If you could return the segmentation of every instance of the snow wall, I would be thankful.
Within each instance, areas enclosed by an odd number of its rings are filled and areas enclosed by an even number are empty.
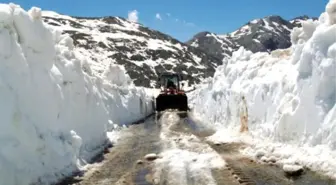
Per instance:
[[[245,153],[253,157],[262,150],[263,155],[273,155],[280,158],[283,163],[298,163],[316,170],[322,170],[336,178],[336,50],[336,0],[331,0],[326,7],[326,12],[322,13],[318,21],[310,20],[303,22],[303,27],[294,29],[291,34],[292,47],[285,50],[278,50],[271,53],[252,53],[241,48],[233,54],[232,58],[225,60],[223,65],[218,68],[213,78],[206,81],[192,94],[191,100],[195,115],[222,131],[214,135],[212,139],[224,141],[231,138],[225,134],[238,133],[241,121],[239,115],[244,104],[241,97],[245,97],[248,110],[248,118],[249,132],[253,138],[258,138],[262,143],[271,142],[273,147],[269,145],[254,144],[253,148],[245,149]],[[252,142],[252,138],[246,142]]]
[[[13,4],[0,4],[0,116],[1,120],[0,129],[0,184],[12,185],[17,184],[23,185],[32,183],[47,184],[54,182],[76,171],[96,154],[102,150],[107,140],[106,132],[118,125],[128,124],[144,117],[152,112],[152,102],[151,97],[147,96],[144,89],[135,87],[122,67],[112,65],[105,72],[105,79],[94,76],[86,60],[73,51],[74,46],[71,38],[45,26],[41,18],[41,12],[39,8],[33,8],[26,12],[18,6]]]

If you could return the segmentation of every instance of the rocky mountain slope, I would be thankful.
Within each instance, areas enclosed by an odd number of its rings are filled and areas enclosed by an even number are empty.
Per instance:
[[[270,16],[260,19],[256,19],[249,22],[237,30],[231,33],[222,35],[208,32],[202,32],[196,35],[187,43],[183,43],[175,39],[170,36],[148,28],[140,24],[132,22],[120,17],[72,17],[58,14],[54,12],[44,11],[42,15],[44,21],[47,25],[57,29],[63,34],[69,34],[74,42],[75,51],[89,59],[88,63],[90,63],[96,75],[104,75],[103,73],[110,65],[117,64],[124,66],[127,72],[136,85],[141,86],[150,87],[157,86],[157,78],[159,73],[164,72],[176,72],[182,74],[186,81],[191,85],[199,82],[204,78],[213,76],[216,67],[221,64],[224,57],[230,57],[233,51],[237,51],[241,45],[253,52],[268,51],[290,47],[290,33],[293,28],[301,25],[300,20],[305,20],[309,18],[308,16],[297,17],[290,21],[285,20],[279,16]]]
[[[260,19],[256,19],[249,22],[234,32],[222,35],[208,32],[202,32],[195,35],[192,39],[186,43],[190,45],[203,50],[219,58],[222,58],[231,56],[232,52],[238,50],[240,46],[244,46],[247,49],[253,52],[257,52],[261,51],[263,52],[272,51],[276,49],[282,49],[287,48],[291,46],[290,37],[291,30],[295,27],[300,27],[301,25],[300,21],[303,20],[309,19],[308,15],[295,18],[289,21],[284,19],[279,16],[270,16]]]
[[[104,68],[106,68],[113,64],[119,64],[124,66],[127,72],[136,85],[148,87],[157,85],[157,74],[165,71],[181,73],[186,80],[191,84],[198,83],[203,78],[208,77],[213,75],[216,67],[223,62],[219,59],[197,48],[192,47],[177,40],[165,34],[148,28],[136,23],[130,22],[120,17],[99,17],[95,18],[73,17],[58,14],[54,12],[44,11],[42,15],[44,22],[48,25],[57,29],[63,34],[69,34],[72,38],[74,42],[76,52],[88,58],[96,75],[103,75]]]

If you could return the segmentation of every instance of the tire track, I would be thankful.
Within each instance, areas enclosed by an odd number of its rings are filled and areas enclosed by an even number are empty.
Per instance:
[[[78,185],[152,185],[152,181],[151,177],[152,171],[151,167],[152,163],[142,158],[149,153],[156,153],[160,151],[160,137],[159,139],[160,127],[155,123],[154,117],[150,117],[143,123],[131,126],[126,130],[126,134],[122,136],[116,146],[112,147],[107,154],[104,155],[104,159],[100,166],[91,170],[81,177],[77,177],[76,182],[72,183]]]
[[[335,181],[319,176],[312,172],[308,171],[299,178],[290,178],[286,177],[284,171],[273,163],[269,164],[262,164],[247,158],[241,155],[239,151],[246,146],[242,143],[233,143],[215,144],[205,140],[206,137],[212,135],[215,131],[207,129],[200,122],[196,122],[190,118],[186,118],[187,120],[183,121],[184,126],[180,125],[179,127],[174,130],[182,132],[190,133],[198,137],[202,142],[206,143],[213,149],[223,157],[227,164],[227,169],[219,170],[213,170],[213,174],[216,179],[218,184],[222,184],[225,185],[233,183],[231,182],[224,182],[224,179],[220,176],[223,176],[227,179],[234,181],[239,184],[250,185],[319,185],[335,185],[336,183]],[[186,127],[188,128],[181,128]]]

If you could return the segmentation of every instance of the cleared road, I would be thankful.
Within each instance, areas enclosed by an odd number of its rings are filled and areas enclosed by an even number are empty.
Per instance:
[[[152,116],[142,123],[130,127],[121,134],[120,142],[105,153],[100,163],[91,169],[82,176],[65,181],[60,184],[101,185],[153,185],[157,184],[162,185],[209,185],[213,184],[224,185],[238,185],[242,184],[271,185],[335,185],[336,182],[319,176],[312,172],[306,172],[299,177],[295,178],[286,177],[282,169],[274,165],[266,165],[255,162],[240,155],[238,150],[245,145],[241,143],[232,143],[217,145],[206,142],[204,138],[214,133],[212,130],[207,128],[201,123],[196,122],[188,116],[181,117],[174,113],[166,113],[159,118]],[[144,157],[149,153],[159,154],[157,160],[148,160]]]

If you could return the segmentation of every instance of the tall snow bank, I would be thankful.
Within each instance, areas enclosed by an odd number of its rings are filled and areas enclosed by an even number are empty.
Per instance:
[[[227,60],[224,65],[218,68],[211,82],[203,85],[194,93],[194,112],[223,130],[237,132],[241,122],[239,117],[242,96],[246,96],[248,111],[248,119],[250,134],[261,141],[277,142],[281,144],[276,147],[264,147],[254,143],[256,147],[249,152],[262,148],[269,152],[278,153],[277,155],[286,158],[295,154],[291,155],[280,152],[284,143],[294,147],[304,147],[304,149],[287,151],[297,151],[294,159],[299,159],[300,163],[316,169],[324,169],[336,177],[336,165],[333,161],[336,157],[336,21],[336,0],[331,0],[326,7],[326,12],[321,15],[318,21],[310,20],[303,22],[303,27],[294,29],[291,36],[292,48],[284,50],[277,50],[270,54],[264,53],[252,54],[242,48],[233,54],[232,58]],[[329,156],[321,159],[317,156],[324,152]],[[220,134],[216,134],[216,138],[221,139]],[[287,159],[286,163],[296,161]],[[312,161],[317,162],[312,165]]]
[[[113,72],[116,76],[109,74],[106,79],[92,76],[90,67],[84,58],[73,52],[74,47],[72,39],[44,26],[41,17],[41,12],[39,8],[33,8],[27,12],[13,4],[0,4],[0,115],[1,119],[0,130],[0,184],[10,185],[15,184],[27,184],[34,183],[43,184],[54,182],[76,170],[100,150],[107,140],[106,132],[114,124],[121,125],[143,117],[151,112],[151,100],[142,89],[137,88],[127,82],[127,76],[122,68],[114,68]]]

